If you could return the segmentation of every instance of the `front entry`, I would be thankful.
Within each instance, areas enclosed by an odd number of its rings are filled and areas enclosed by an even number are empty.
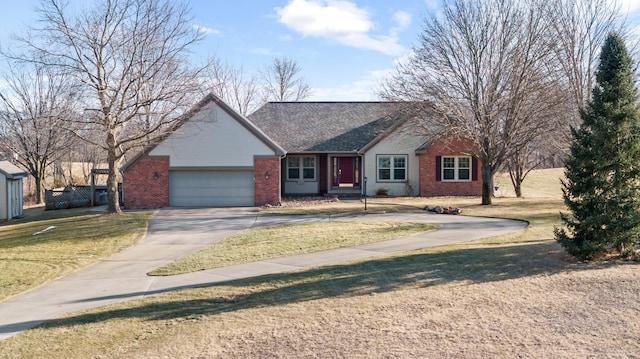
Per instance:
[[[343,188],[344,189],[358,187],[360,186],[360,157],[332,157],[332,187],[335,189]]]

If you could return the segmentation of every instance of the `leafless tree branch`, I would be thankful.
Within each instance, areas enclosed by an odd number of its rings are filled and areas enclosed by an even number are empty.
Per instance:
[[[99,128],[103,137],[101,141],[83,136],[87,131],[76,130],[74,134],[94,143],[99,143],[106,150],[109,167],[108,186],[109,212],[120,212],[117,190],[117,175],[122,157],[128,152],[141,148],[159,138],[173,123],[179,115],[197,101],[201,89],[199,80],[205,68],[192,68],[187,57],[192,46],[202,40],[203,34],[192,28],[188,6],[168,0],[98,0],[93,7],[85,9],[80,15],[70,14],[62,0],[44,0],[39,10],[41,27],[32,27],[19,41],[32,51],[29,55],[21,56],[23,60],[39,63],[70,72],[84,89],[83,108],[96,110],[86,112],[83,119],[86,125]]]

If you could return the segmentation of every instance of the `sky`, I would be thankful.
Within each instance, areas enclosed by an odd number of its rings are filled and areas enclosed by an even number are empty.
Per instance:
[[[416,45],[425,18],[431,12],[437,11],[441,0],[238,0],[231,1],[216,0],[186,0],[193,14],[193,25],[206,33],[205,40],[195,49],[194,56],[197,60],[213,55],[234,66],[242,66],[246,74],[254,74],[278,57],[284,56],[296,61],[306,82],[314,89],[308,101],[369,101],[377,99],[376,90],[380,82],[391,73],[396,61],[407,56],[412,46]],[[20,33],[37,18],[35,10],[40,0],[0,0],[3,4],[0,14],[0,46],[4,48],[11,47],[10,33]],[[640,32],[640,0],[622,0],[623,6],[629,13],[629,21]],[[85,4],[88,0],[71,0],[72,7]]]

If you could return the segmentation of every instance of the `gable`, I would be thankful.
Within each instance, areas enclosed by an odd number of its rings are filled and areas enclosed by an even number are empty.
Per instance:
[[[170,134],[159,144],[149,152],[149,156],[170,156],[170,167],[253,167],[254,156],[272,156],[280,153],[260,132],[249,123],[227,107],[224,103],[210,101],[196,112],[178,128]]]
[[[414,129],[412,123],[409,121],[393,129],[388,133],[382,136],[365,148],[367,153],[404,153],[414,155],[416,150],[433,136],[432,134],[427,134],[423,133],[419,130]]]

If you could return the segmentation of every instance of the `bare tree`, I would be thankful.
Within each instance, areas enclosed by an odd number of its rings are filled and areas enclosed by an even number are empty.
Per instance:
[[[84,88],[85,112],[83,119],[85,125],[99,129],[103,139],[83,136],[82,132],[75,133],[90,143],[98,145],[105,150],[109,170],[108,183],[108,212],[120,212],[117,183],[121,160],[125,154],[153,142],[176,121],[177,115],[196,102],[200,90],[198,81],[200,70],[191,68],[187,57],[192,46],[203,38],[203,33],[193,28],[187,6],[170,0],[96,0],[91,8],[84,9],[79,13],[67,11],[62,0],[43,0],[39,9],[41,28],[31,28],[27,36],[18,39],[36,53],[28,60],[41,62],[49,66],[70,71]]]
[[[508,155],[505,159],[505,164],[509,174],[516,196],[522,197],[522,184],[529,173],[550,159],[554,157],[556,153],[561,152],[566,144],[565,139],[568,128],[563,115],[572,108],[566,105],[570,100],[567,89],[548,72],[543,72],[547,78],[536,80],[540,86],[536,89],[529,88],[530,91],[522,96],[528,101],[526,107],[520,111],[520,116],[527,116],[518,121],[527,133],[518,134],[519,140],[513,141]]]
[[[205,94],[211,92],[222,99],[244,116],[252,112],[261,105],[260,89],[257,80],[255,76],[247,76],[242,66],[237,67],[224,63],[217,58],[210,61],[208,69],[204,74],[204,90]]]
[[[546,136],[541,136],[533,140],[527,144],[513,149],[510,155],[505,161],[505,165],[508,173],[515,193],[517,197],[523,197],[522,185],[527,176],[532,170],[545,166],[556,164],[558,156],[558,149],[556,140],[553,132],[549,132]]]
[[[454,0],[444,4],[442,16],[431,16],[425,23],[419,44],[408,61],[399,65],[394,76],[383,85],[381,92],[383,98],[394,100],[405,100],[427,105],[440,116],[435,119],[443,123],[446,133],[474,141],[474,154],[482,164],[482,204],[491,204],[493,176],[515,149],[522,148],[548,130],[548,124],[537,115],[542,101],[551,107],[561,102],[554,98],[558,91],[546,91],[558,82],[550,81],[549,71],[553,69],[548,63],[551,53],[550,44],[547,40],[547,24],[544,20],[544,2],[535,0],[520,2],[501,0],[480,0],[476,1]]]
[[[0,91],[0,114],[3,130],[0,137],[4,145],[17,155],[16,162],[25,169],[34,178],[36,203],[42,203],[45,175],[47,168],[64,155],[69,149],[69,139],[71,135],[68,124],[74,114],[73,107],[78,98],[78,94],[69,81],[68,73],[58,72],[48,67],[26,63],[14,63],[8,62],[6,66],[8,72],[2,75],[6,87]]]
[[[312,92],[311,88],[300,75],[301,69],[295,60],[284,57],[274,58],[273,63],[265,67],[262,73],[264,81],[265,101],[276,101],[280,102],[289,101],[301,101],[310,96]]]
[[[579,111],[585,108],[587,102],[591,97],[591,92],[595,83],[595,73],[601,48],[610,32],[620,33],[625,24],[620,3],[616,0],[554,0],[548,8],[547,18],[552,30],[550,35],[555,41],[554,52],[560,72],[567,83],[575,109],[571,125],[575,125],[579,119]]]
[[[548,61],[549,66],[554,66],[557,71],[550,73],[558,85],[548,87],[547,94],[554,91],[564,102],[552,107],[550,112],[544,110],[549,101],[537,101],[539,118],[544,118],[549,125],[546,131],[540,131],[540,136],[529,144],[514,147],[511,155],[505,162],[517,197],[522,196],[522,183],[529,172],[536,168],[548,159],[554,157],[564,157],[567,153],[571,127],[579,127],[581,120],[579,114],[590,98],[594,82],[594,73],[601,47],[608,34],[612,31],[619,31],[625,26],[619,3],[615,0],[556,0],[547,7],[539,9],[546,12],[547,28],[549,32],[547,36],[552,46],[554,57]]]
[[[92,170],[102,168],[106,162],[104,157],[105,152],[99,147],[74,136],[70,141],[69,146],[70,150],[58,161],[56,174],[61,176],[60,180],[66,184],[82,184],[86,185],[91,183]],[[83,137],[90,136],[89,134],[83,134]]]

